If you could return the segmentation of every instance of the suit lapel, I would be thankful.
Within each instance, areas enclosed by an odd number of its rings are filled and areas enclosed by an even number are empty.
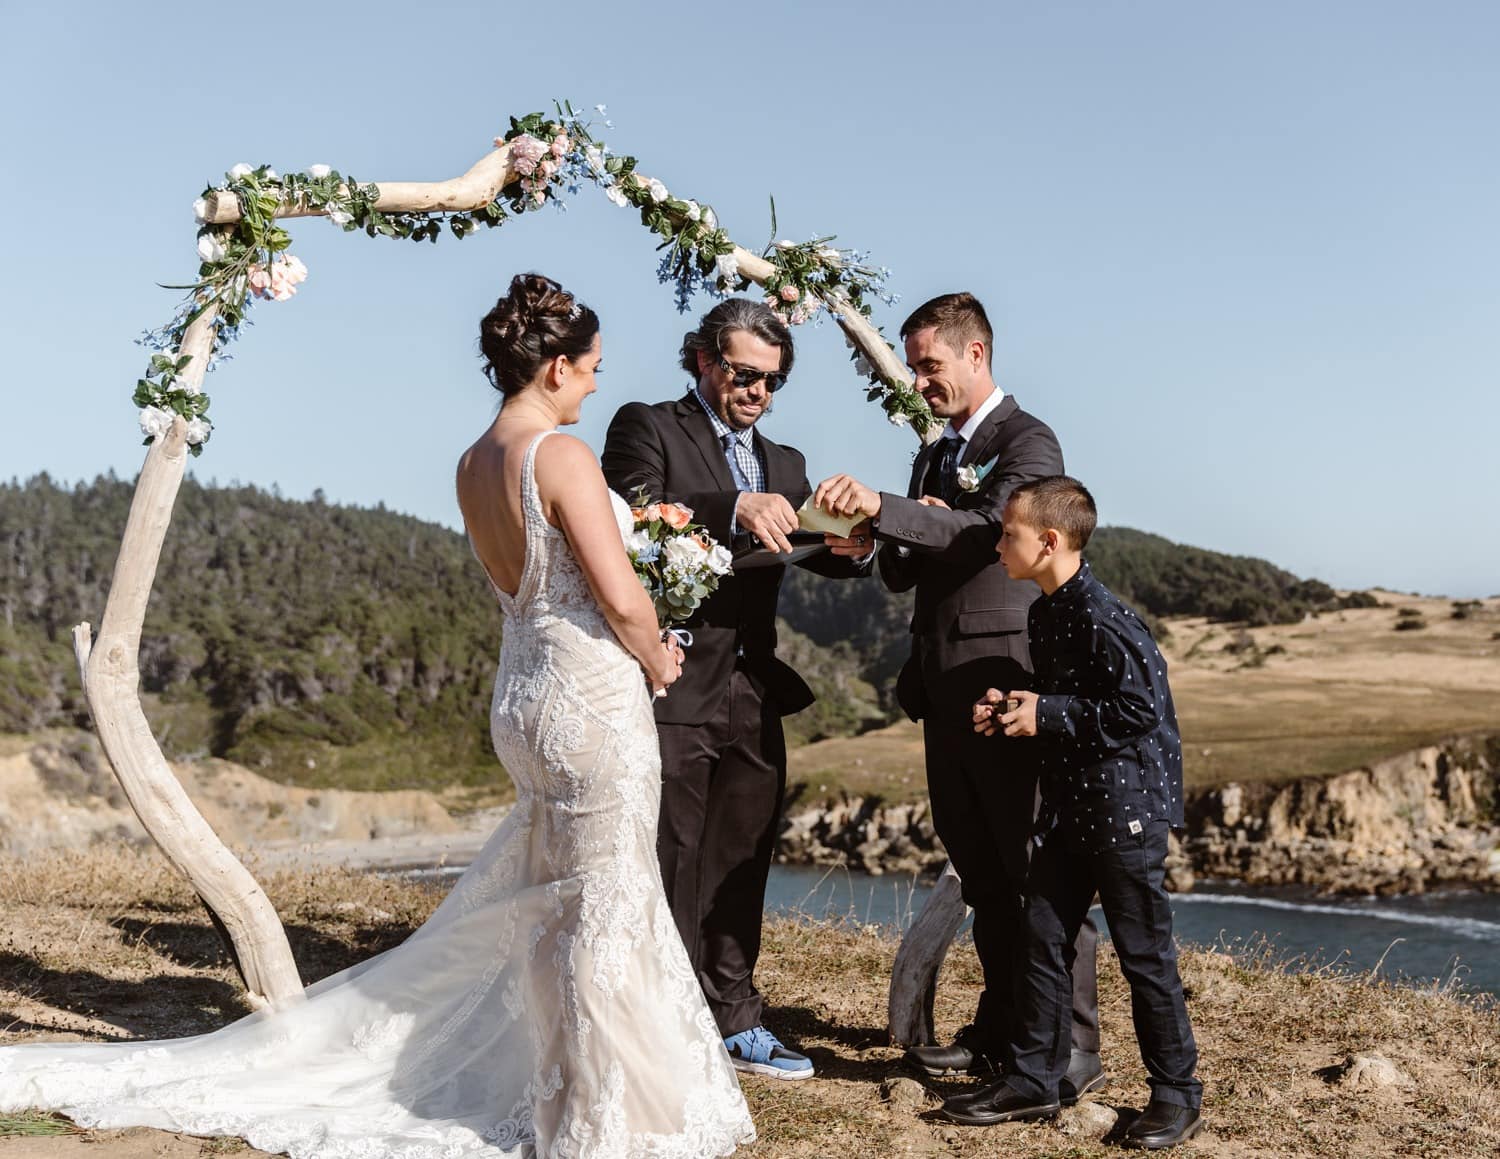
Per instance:
[[[677,403],[676,409],[679,423],[700,452],[709,471],[720,489],[730,491],[736,490],[736,484],[731,473],[722,447],[716,438],[711,422],[694,395],[690,393]]]
[[[908,498],[919,499],[922,494],[922,483],[928,470],[932,453],[940,440],[936,440],[929,444],[924,444],[918,451],[913,464],[913,469],[908,489]]]
[[[1005,421],[1019,409],[1013,397],[1007,394],[985,419],[965,447],[959,461],[959,466],[973,466],[977,468],[996,455],[1001,437],[1001,429]]]
[[[794,472],[792,456],[788,454],[777,444],[765,437],[756,430],[755,441],[760,450],[765,467],[766,487],[769,492],[791,495],[800,491],[805,480]]]

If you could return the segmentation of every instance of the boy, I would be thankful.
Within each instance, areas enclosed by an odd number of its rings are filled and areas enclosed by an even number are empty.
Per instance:
[[[1124,1134],[1124,1145],[1148,1149],[1167,1148],[1190,1138],[1200,1127],[1201,1085],[1195,1077],[1197,1053],[1177,968],[1170,906],[1163,884],[1168,830],[1183,825],[1181,748],[1164,659],[1141,620],[1093,576],[1081,553],[1096,525],[1096,507],[1088,491],[1072,477],[1050,476],[1018,486],[1003,511],[999,556],[1010,578],[1034,580],[1043,592],[1029,610],[1030,647],[1038,692],[989,690],[973,710],[976,732],[1044,738],[1042,805],[1025,902],[1026,944],[1020,948],[1017,1039],[1011,1045],[1013,1066],[998,1084],[947,1099],[942,1112],[953,1122],[980,1124],[1045,1117],[1059,1110],[1059,1085],[1069,1062],[1070,972],[1073,941],[1097,891],[1131,995],[1135,1032],[1152,1087],[1149,1106]]]

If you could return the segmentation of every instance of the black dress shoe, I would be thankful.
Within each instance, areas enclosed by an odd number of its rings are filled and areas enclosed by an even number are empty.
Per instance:
[[[1025,1121],[1048,1117],[1056,1114],[1060,1108],[1058,1101],[1040,1102],[1016,1092],[1005,1079],[981,1089],[953,1096],[945,1100],[939,1113],[950,1122],[966,1125],[989,1125],[1012,1121]]]
[[[1060,1082],[1060,1104],[1065,1107],[1075,1105],[1081,1096],[1104,1086],[1107,1080],[1098,1054],[1075,1050],[1071,1054],[1069,1066],[1064,1077]]]
[[[931,1077],[945,1077],[964,1074],[985,1074],[999,1070],[999,1056],[976,1028],[971,1025],[961,1029],[952,1044],[915,1046],[908,1049],[904,1056],[905,1062]]]
[[[1122,1140],[1124,1146],[1130,1148],[1155,1150],[1174,1146],[1191,1138],[1202,1125],[1201,1112],[1196,1109],[1159,1101],[1153,1098],[1145,1110],[1127,1129]]]

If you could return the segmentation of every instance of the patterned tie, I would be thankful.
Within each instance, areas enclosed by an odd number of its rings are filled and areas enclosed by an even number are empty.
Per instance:
[[[950,505],[955,501],[957,493],[958,462],[964,442],[959,436],[946,436],[940,441],[934,460],[934,469],[938,489],[937,496]]]
[[[727,463],[736,486],[741,491],[748,491],[753,490],[739,463],[736,451],[737,440],[733,432],[724,434],[722,439]]]

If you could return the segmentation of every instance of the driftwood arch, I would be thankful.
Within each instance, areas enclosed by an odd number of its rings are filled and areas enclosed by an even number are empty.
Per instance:
[[[82,622],[72,632],[85,696],[103,749],[131,805],[150,836],[200,895],[237,963],[253,1006],[278,1006],[300,1001],[304,989],[278,916],[258,882],[221,841],[172,774],[140,702],[138,658],[144,618],[159,559],[189,455],[189,423],[179,414],[151,444],[139,475],[99,631]],[[964,911],[950,867],[914,929],[928,932],[903,944],[891,990],[892,1037],[901,1043],[930,1040],[933,979]],[[519,172],[508,141],[499,145],[460,176],[442,182],[380,182],[373,208],[386,214],[441,214],[484,210],[518,179]],[[902,361],[861,312],[835,297],[824,301],[876,380],[910,389],[911,377]],[[186,323],[175,353],[175,386],[197,396],[214,351],[220,307],[209,301]],[[201,203],[200,219],[211,227],[240,221],[245,211],[233,191],[209,192]],[[774,263],[736,245],[732,252],[741,277],[761,287],[777,278]],[[303,198],[291,198],[276,207],[275,218],[313,217],[327,211]],[[916,428],[925,441],[937,437],[936,425]],[[650,180],[636,173],[630,179],[643,185]]]

